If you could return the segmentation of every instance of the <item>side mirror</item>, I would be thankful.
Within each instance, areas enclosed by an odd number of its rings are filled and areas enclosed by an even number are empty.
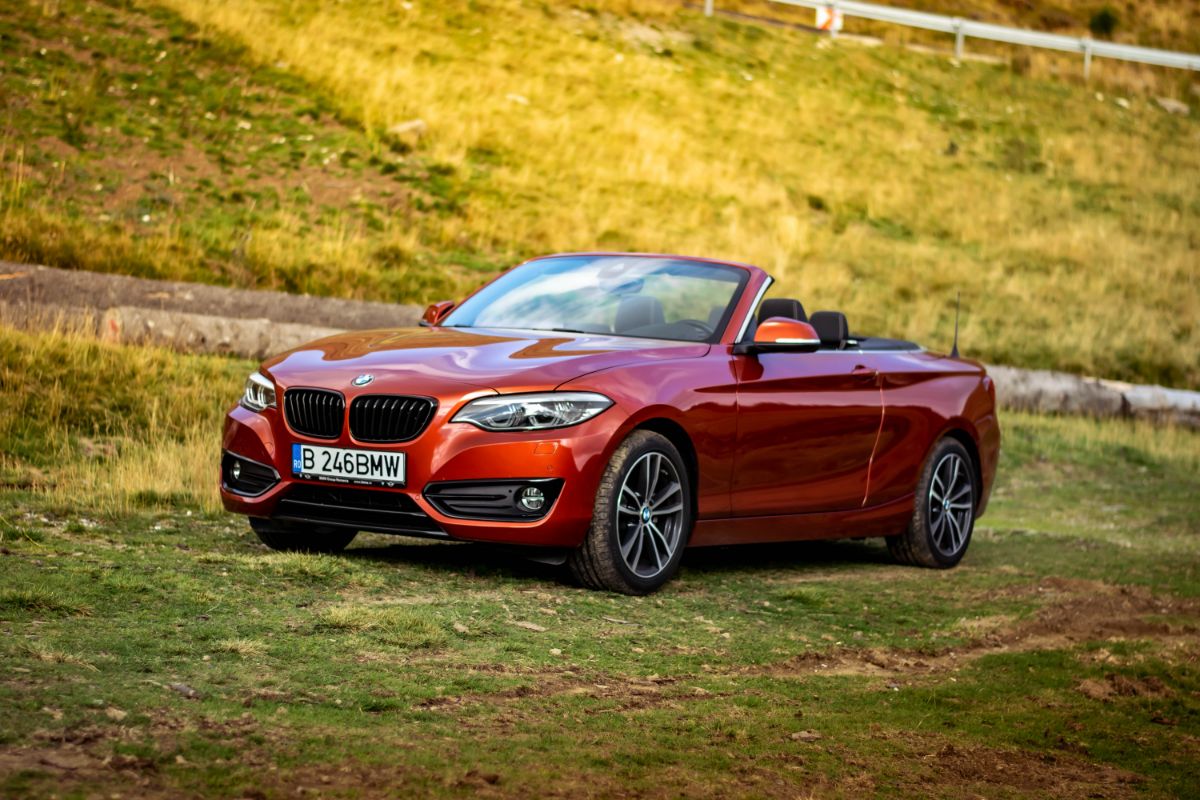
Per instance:
[[[745,352],[811,352],[817,350],[821,343],[820,338],[815,329],[808,323],[782,317],[773,317],[761,322],[755,333],[753,342],[743,346]]]
[[[440,301],[431,304],[427,307],[419,323],[423,327],[431,327],[436,326],[455,308],[456,304],[454,301]]]

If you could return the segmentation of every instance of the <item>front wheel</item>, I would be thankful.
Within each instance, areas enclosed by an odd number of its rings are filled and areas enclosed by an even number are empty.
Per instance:
[[[973,460],[963,445],[953,438],[944,438],[936,446],[926,462],[917,489],[913,513],[906,532],[886,539],[890,553],[900,563],[943,569],[955,566],[966,552],[973,530],[977,493]]]
[[[262,543],[273,550],[318,553],[337,553],[343,551],[353,540],[358,532],[329,527],[310,526],[287,522],[255,518],[250,518],[250,525]]]
[[[581,547],[570,556],[567,563],[575,576],[584,586],[633,595],[644,595],[654,591],[667,582],[677,570],[692,526],[692,497],[686,467],[676,447],[665,437],[649,431],[635,431],[618,447],[604,473],[596,496],[592,523]]]

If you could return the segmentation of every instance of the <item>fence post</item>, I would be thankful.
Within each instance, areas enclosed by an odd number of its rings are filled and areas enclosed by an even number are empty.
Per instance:
[[[714,10],[714,0],[705,0],[704,5],[704,12],[705,16],[712,17]]]
[[[837,39],[839,34],[837,23],[840,10],[838,0],[833,0],[830,5],[829,8],[831,16],[830,35],[832,39]]]
[[[957,16],[953,21],[955,33],[955,58],[960,61],[963,55],[964,45],[963,20]]]
[[[1086,83],[1090,78],[1090,73],[1092,57],[1092,43],[1089,37],[1081,37],[1081,44],[1084,55],[1084,66],[1083,75]]]

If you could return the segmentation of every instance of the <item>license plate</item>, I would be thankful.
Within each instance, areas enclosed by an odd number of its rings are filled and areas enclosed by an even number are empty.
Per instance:
[[[390,487],[403,486],[405,482],[405,453],[334,448],[297,444],[292,445],[292,472],[295,477],[345,483],[385,485]]]

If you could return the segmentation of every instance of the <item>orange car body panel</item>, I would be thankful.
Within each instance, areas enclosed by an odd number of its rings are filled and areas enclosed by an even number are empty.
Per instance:
[[[220,489],[227,510],[255,517],[269,517],[290,485],[307,482],[291,476],[292,443],[405,452],[408,465],[404,488],[371,490],[406,493],[450,538],[558,548],[578,547],[590,525],[597,486],[614,449],[638,426],[670,427],[687,435],[694,469],[696,523],[689,546],[884,535],[901,532],[912,512],[913,494],[922,466],[934,443],[949,432],[965,440],[979,457],[981,514],[995,475],[1000,443],[994,389],[981,364],[920,351],[844,351],[741,353],[735,344],[770,277],[753,266],[733,265],[751,272],[728,323],[715,344],[636,339],[609,335],[439,328],[352,332],[317,341],[266,361],[261,371],[275,383],[280,407],[256,413],[236,405],[225,419],[224,450],[273,467],[282,480],[255,498]],[[434,419],[414,440],[389,446],[356,442],[345,425],[338,440],[310,439],[289,428],[282,411],[284,393],[293,386],[337,389],[349,403],[360,394],[416,394],[437,399]],[[590,420],[568,428],[522,432],[490,432],[450,419],[469,401],[482,396],[558,389],[598,392],[614,400],[613,406]],[[484,521],[445,516],[422,495],[431,481],[562,478],[562,491],[548,513],[534,521]],[[376,377],[368,387],[354,388],[352,379],[366,372]]]

